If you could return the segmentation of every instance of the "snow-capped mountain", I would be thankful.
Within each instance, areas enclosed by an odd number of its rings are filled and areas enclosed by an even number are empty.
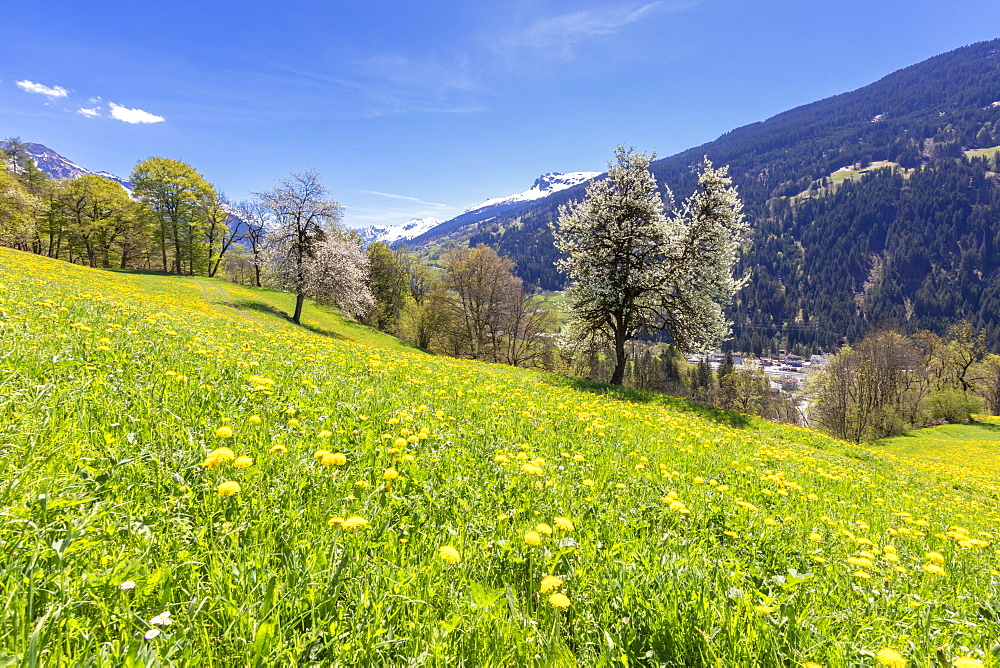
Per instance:
[[[433,227],[418,235],[414,235],[410,240],[413,245],[419,246],[446,235],[450,235],[460,230],[471,230],[498,217],[507,217],[516,216],[521,210],[530,207],[531,203],[570,188],[580,188],[582,198],[582,186],[601,175],[601,172],[582,172],[562,173],[554,172],[541,175],[528,190],[503,197],[489,199],[468,209],[458,216]]]
[[[428,231],[444,222],[438,218],[427,217],[425,218],[413,218],[403,224],[392,226],[371,226],[357,230],[368,243],[380,242],[391,245],[399,241],[409,240]]]
[[[35,162],[37,167],[42,171],[57,179],[71,179],[87,174],[93,174],[119,183],[131,193],[132,185],[126,179],[107,172],[96,172],[83,167],[64,157],[46,146],[36,143],[25,142],[24,146]]]
[[[536,180],[531,188],[523,192],[499,198],[490,199],[483,202],[466,210],[466,213],[486,208],[536,200],[568,188],[588,182],[601,174],[601,172],[574,172],[565,174],[554,172],[542,175]]]

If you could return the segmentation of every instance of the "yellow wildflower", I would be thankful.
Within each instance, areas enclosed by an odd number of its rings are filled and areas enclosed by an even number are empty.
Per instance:
[[[227,481],[220,484],[217,489],[217,492],[220,497],[231,496],[235,495],[241,491],[241,488],[238,482],[234,481]]]
[[[573,531],[575,528],[573,523],[570,519],[563,517],[555,517],[554,522],[556,528],[566,531]]]
[[[341,525],[345,530],[351,530],[364,527],[369,524],[368,520],[360,516],[355,516],[357,515],[346,518]]]
[[[241,469],[249,468],[253,463],[252,457],[246,456],[241,456],[236,458],[233,462],[233,467]]]
[[[907,661],[898,651],[890,648],[883,648],[876,653],[875,658],[880,665],[888,666],[891,668],[905,668]]]
[[[226,426],[220,426],[216,431],[216,437],[223,438],[231,438],[233,435],[233,431],[230,427]]]
[[[561,593],[557,592],[550,595],[548,599],[549,604],[556,609],[565,610],[569,608],[571,603],[569,598]]]
[[[946,573],[942,567],[936,563],[930,563],[922,565],[922,567],[925,572],[936,575],[945,576]]]
[[[460,552],[454,547],[450,545],[446,545],[439,548],[438,553],[441,559],[450,564],[457,564],[461,559]]]
[[[342,453],[326,453],[321,460],[321,465],[326,466],[341,466],[345,464],[347,460],[345,455]]]
[[[553,591],[562,587],[563,581],[562,579],[556,576],[548,575],[541,580],[539,592],[544,594]]]
[[[529,530],[524,535],[524,542],[531,546],[537,546],[541,544],[542,540],[541,535],[537,531]]]

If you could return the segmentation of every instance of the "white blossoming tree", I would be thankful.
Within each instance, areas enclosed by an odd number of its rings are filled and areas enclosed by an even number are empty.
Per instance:
[[[342,206],[328,198],[328,193],[314,173],[307,172],[282,179],[276,189],[257,194],[260,204],[267,213],[268,225],[264,240],[264,255],[274,281],[283,288],[295,293],[297,298],[292,320],[299,324],[305,297],[312,297],[318,301],[335,304],[347,314],[357,318],[365,314],[374,304],[368,281],[368,258],[362,250],[359,236],[341,227]]]
[[[557,248],[567,255],[556,266],[569,275],[570,337],[592,341],[614,350],[615,366],[610,383],[621,385],[627,360],[626,343],[637,335],[652,330],[666,330],[682,350],[704,349],[728,337],[731,330],[722,310],[745,280],[733,277],[733,268],[746,227],[740,200],[727,175],[727,168],[714,169],[706,157],[698,180],[699,188],[675,213],[667,214],[663,200],[670,201],[669,189],[663,198],[648,167],[656,156],[618,146],[607,176],[589,185],[585,200],[561,207],[559,218],[552,226]]]

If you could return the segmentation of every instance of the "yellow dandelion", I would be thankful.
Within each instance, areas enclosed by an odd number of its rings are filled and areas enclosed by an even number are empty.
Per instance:
[[[560,588],[563,584],[563,580],[556,576],[548,575],[541,580],[539,592],[545,594]]]
[[[319,449],[314,452],[314,457],[317,461],[321,461],[325,456],[331,454],[330,451],[323,449]]]
[[[231,438],[233,435],[233,431],[231,427],[225,426],[220,426],[216,431],[216,437],[221,438]]]
[[[754,505],[748,502],[740,500],[735,502],[735,504],[746,510],[750,512],[758,512],[758,508]]]
[[[876,653],[875,658],[880,665],[888,666],[891,668],[905,668],[907,662],[903,655],[891,648],[883,648]]]
[[[815,533],[809,533],[809,540],[815,542],[820,542],[823,540],[823,536],[821,534],[813,532]]]
[[[554,522],[556,528],[566,531],[572,531],[576,528],[573,523],[570,519],[563,517],[556,517],[553,522]]]
[[[936,564],[943,564],[945,561],[945,557],[941,553],[937,552],[929,552],[925,554],[926,559]]]
[[[941,566],[936,563],[923,564],[922,569],[926,572],[934,575],[945,576],[946,574],[945,570]]]
[[[393,443],[393,447],[401,449],[406,447],[408,443],[407,438],[396,438]]]
[[[338,526],[344,524],[344,518],[339,516],[333,516],[328,521],[328,525],[333,526]]]
[[[248,422],[252,424],[259,424],[262,422],[262,418],[257,415],[253,415],[248,418]]]
[[[456,548],[450,545],[446,545],[439,548],[438,553],[439,557],[444,561],[450,564],[457,564],[461,559],[461,554]]]
[[[550,595],[548,599],[549,604],[553,607],[560,610],[567,610],[570,606],[571,603],[569,598],[561,593],[557,592]]]
[[[331,431],[325,429],[318,432],[317,437],[321,439],[327,439],[331,437],[333,435]]]
[[[236,458],[233,462],[233,466],[236,468],[243,469],[248,468],[252,466],[253,462],[252,458],[248,456],[241,456]]]
[[[586,487],[587,487],[591,488],[595,486],[595,481],[591,479],[584,479],[581,484]]]
[[[810,661],[804,662],[802,668],[823,668],[822,664],[820,664],[816,662]]]
[[[952,665],[956,668],[980,668],[984,665],[981,660],[970,657],[959,657],[954,660]]]
[[[368,520],[360,516],[355,515],[344,520],[341,525],[345,530],[351,530],[365,527],[369,525]]]
[[[530,546],[537,546],[541,544],[542,540],[541,535],[537,531],[529,530],[524,535],[524,542]]]
[[[550,536],[553,532],[552,526],[546,523],[540,523],[535,527],[535,531],[545,536]]]
[[[347,460],[345,455],[342,453],[326,453],[321,460],[321,465],[326,466],[341,466],[345,464]]]
[[[235,460],[235,454],[229,447],[222,447],[211,451],[206,459],[201,465],[207,468],[213,468],[223,463]]]
[[[269,448],[269,451],[273,453],[287,453],[287,447],[281,444],[275,444]]]
[[[866,571],[860,570],[854,572],[852,576],[862,579],[869,579],[872,577],[870,573]]]
[[[732,538],[736,538],[739,536],[736,532],[729,530],[723,532],[723,535],[725,535]]]
[[[287,425],[291,427],[296,427],[300,426],[300,422],[298,419],[292,418],[287,421]]]
[[[398,478],[400,474],[395,468],[389,468],[385,469],[383,473],[383,478],[386,480],[393,480]]]
[[[239,483],[235,481],[227,481],[220,484],[217,488],[217,492],[220,497],[233,496],[239,493],[241,490]]]

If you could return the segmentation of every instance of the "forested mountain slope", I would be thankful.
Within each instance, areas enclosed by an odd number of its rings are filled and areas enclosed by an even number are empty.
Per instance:
[[[939,331],[963,316],[988,329],[993,346],[1000,344],[1000,319],[996,307],[995,222],[1000,216],[994,158],[967,160],[964,151],[1000,145],[1000,39],[957,49],[896,72],[864,88],[793,109],[765,121],[738,128],[709,143],[652,163],[657,179],[671,187],[678,202],[694,189],[696,164],[706,155],[716,164],[727,164],[746,204],[754,235],[741,264],[753,277],[733,306],[734,349],[827,348],[887,322]],[[515,259],[522,278],[543,289],[560,289],[563,279],[554,269],[555,251],[548,225],[558,214],[559,205],[584,196],[582,186],[556,194],[512,218],[496,218],[470,237],[471,243],[485,242]],[[890,169],[860,171],[880,162]]]

